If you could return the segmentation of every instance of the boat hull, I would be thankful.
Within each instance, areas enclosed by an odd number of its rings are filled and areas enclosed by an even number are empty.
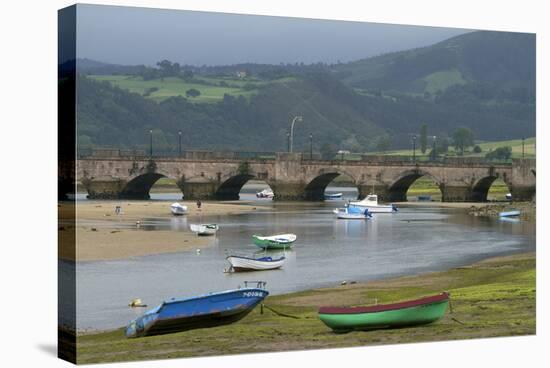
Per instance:
[[[286,249],[292,247],[292,246],[296,239],[296,237],[291,238],[284,240],[276,240],[276,236],[270,237],[261,237],[253,234],[253,241],[255,245],[263,249]]]
[[[235,272],[257,271],[266,270],[271,270],[281,268],[285,261],[285,257],[269,261],[263,261],[260,259],[253,259],[245,257],[235,256],[228,256],[227,259]]]
[[[255,288],[244,288],[219,293],[215,293],[182,300],[167,301],[130,323],[126,329],[126,336],[130,338],[157,335],[177,332],[200,328],[205,328],[223,325],[235,322],[241,319],[246,315],[269,294],[266,290]]]
[[[392,205],[376,205],[378,206],[370,205],[361,205],[350,203],[349,206],[350,207],[358,208],[362,210],[368,210],[369,213],[391,213],[395,212],[395,207]]]
[[[361,308],[335,308],[325,307],[320,309],[319,314],[321,321],[336,332],[347,332],[357,330],[368,330],[411,326],[432,323],[442,318],[449,305],[449,298],[448,294],[444,293],[437,296],[425,298],[414,301],[394,304],[395,308],[390,305],[386,305]]]
[[[215,235],[219,228],[218,226],[213,224],[209,225],[205,225],[201,224],[200,225],[196,224],[191,224],[190,227],[191,231],[196,233],[201,236]]]
[[[501,212],[499,213],[499,217],[505,218],[510,217],[516,217],[520,216],[521,212],[518,210],[512,210],[514,211]]]

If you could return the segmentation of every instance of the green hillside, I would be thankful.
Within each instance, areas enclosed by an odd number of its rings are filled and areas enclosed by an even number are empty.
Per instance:
[[[188,101],[199,103],[209,103],[221,101],[225,93],[232,96],[242,96],[249,98],[252,94],[256,94],[259,88],[264,87],[268,82],[256,79],[239,79],[227,77],[209,77],[205,76],[197,77],[187,80],[177,77],[169,77],[144,80],[143,77],[135,75],[89,75],[88,77],[98,81],[107,81],[113,85],[156,101],[159,102],[171,97],[181,96],[186,98],[186,90],[195,89],[199,91],[200,95],[196,97],[190,97]],[[281,78],[270,82],[277,83],[289,82],[293,78]]]
[[[444,91],[450,86],[468,83],[488,83],[507,88],[534,86],[535,74],[535,34],[479,31],[458,36],[428,47],[398,52],[335,66],[332,70],[346,83],[357,88],[423,94],[427,92],[432,94],[438,91]]]
[[[532,158],[536,157],[536,137],[525,138],[524,145],[523,147],[521,139],[498,141],[478,142],[477,145],[483,150],[479,153],[473,153],[473,147],[469,147],[465,152],[464,157],[483,157],[488,153],[500,147],[512,147],[512,158],[519,158],[523,157],[528,158]],[[405,149],[403,150],[397,150],[382,152],[376,152],[376,154],[402,156],[413,156],[413,149]],[[429,158],[430,146],[426,153],[422,154],[417,146],[416,153],[416,157],[420,160],[428,160]],[[451,145],[447,154],[449,156],[456,156],[457,154]]]
[[[490,32],[471,32],[428,47],[394,53],[339,65],[305,64],[270,65],[253,64],[207,67],[180,66],[167,60],[159,62],[158,67],[114,65],[88,61],[79,63],[78,98],[78,129],[79,147],[147,148],[149,140],[148,130],[153,129],[154,146],[161,151],[173,151],[178,143],[178,131],[182,131],[185,149],[237,150],[242,151],[283,151],[287,149],[287,134],[292,117],[300,115],[305,119],[295,126],[294,150],[309,152],[309,135],[313,134],[313,148],[315,152],[345,150],[356,152],[371,152],[410,148],[411,136],[419,133],[420,125],[426,124],[429,136],[450,137],[459,126],[472,129],[476,141],[500,141],[534,136],[536,115],[534,48],[534,36],[526,34]]]

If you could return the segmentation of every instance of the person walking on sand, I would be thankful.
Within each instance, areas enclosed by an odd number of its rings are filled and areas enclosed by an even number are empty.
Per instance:
[[[202,203],[199,198],[196,203],[198,209],[202,209],[201,208]]]

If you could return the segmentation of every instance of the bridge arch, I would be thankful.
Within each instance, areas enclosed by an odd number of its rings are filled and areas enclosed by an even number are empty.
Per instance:
[[[508,188],[509,193],[510,191],[510,185],[508,182],[506,177],[501,177],[497,174],[493,175],[486,176],[478,180],[473,184],[472,189],[472,200],[475,201],[484,202],[488,200],[488,194],[490,189],[494,182],[501,178]]]
[[[319,172],[308,181],[304,189],[304,200],[323,200],[325,191],[328,185],[337,177],[341,175],[347,176],[351,179],[354,184],[356,183],[354,176],[347,172],[338,168],[336,168],[331,170]]]
[[[442,186],[441,185],[442,181],[437,177],[428,171],[419,169],[415,169],[411,170],[408,170],[401,173],[392,180],[389,186],[388,191],[388,201],[407,201],[407,193],[409,189],[418,179],[422,177],[426,177],[432,180],[439,189],[442,194],[443,194]]]
[[[153,186],[160,178],[168,177],[170,176],[157,172],[149,172],[143,174],[137,175],[127,182],[120,192],[119,196],[120,198],[135,199],[150,199],[150,191]]]

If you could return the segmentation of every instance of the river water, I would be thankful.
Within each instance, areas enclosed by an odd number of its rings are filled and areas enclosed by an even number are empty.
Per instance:
[[[523,222],[513,223],[467,215],[463,210],[428,207],[402,207],[396,214],[375,214],[373,219],[366,221],[336,219],[331,209],[343,205],[343,201],[327,201],[320,203],[281,203],[263,200],[255,203],[266,206],[269,210],[248,214],[217,216],[202,220],[219,223],[220,229],[217,236],[210,239],[210,244],[202,249],[166,254],[138,257],[122,260],[77,263],[77,326],[78,330],[93,329],[107,329],[122,326],[148,308],[128,308],[128,302],[137,297],[152,307],[171,297],[186,297],[208,292],[236,288],[246,280],[265,280],[270,294],[277,294],[320,287],[337,285],[342,281],[364,281],[445,269],[462,265],[487,257],[535,249],[535,224]],[[273,234],[277,233],[296,233],[298,238],[292,250],[286,250],[287,261],[281,270],[247,273],[223,273],[228,264],[225,258],[227,252],[235,251],[252,253],[259,250],[251,241],[252,234]],[[159,230],[188,231],[188,220],[184,217],[161,219],[145,219],[138,230],[143,232]],[[253,199],[254,195],[244,194],[244,198]]]

